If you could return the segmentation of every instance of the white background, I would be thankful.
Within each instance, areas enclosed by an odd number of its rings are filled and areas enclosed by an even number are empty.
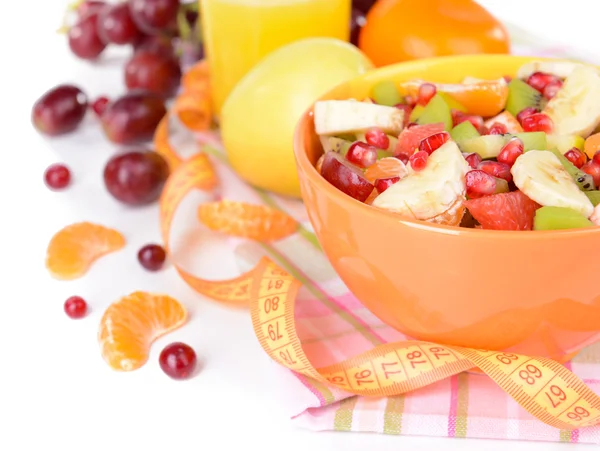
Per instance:
[[[65,139],[45,140],[34,132],[29,121],[31,105],[42,92],[60,82],[77,82],[91,97],[122,93],[122,55],[110,52],[102,63],[94,66],[71,58],[64,38],[55,34],[65,5],[65,0],[6,0],[0,12],[0,300],[0,451],[40,450],[52,447],[63,450],[217,450],[260,445],[260,450],[387,450],[408,449],[565,450],[570,445],[472,440],[395,437],[370,434],[316,433],[294,428],[273,390],[274,367],[254,339],[247,313],[229,310],[193,294],[176,276],[171,267],[157,274],[148,274],[136,263],[136,249],[148,242],[159,240],[156,207],[133,209],[122,207],[106,194],[101,182],[102,167],[115,148],[106,142],[91,114],[79,133]],[[99,356],[95,334],[103,309],[123,294],[139,289],[169,293],[187,305],[193,316],[188,326],[156,342],[148,364],[136,372],[123,374],[111,371]],[[127,248],[97,263],[86,277],[73,282],[54,282],[44,269],[44,250],[51,235],[62,226],[81,219],[116,225],[128,238]],[[594,51],[597,42],[586,40],[597,27],[597,15],[583,9],[594,2],[571,0],[558,10],[556,1],[483,1],[496,13],[543,36]],[[175,340],[183,340],[195,348],[203,367],[197,376],[186,382],[171,381],[158,369],[157,356],[164,345]],[[49,163],[65,161],[74,173],[74,184],[67,192],[52,193],[43,186],[42,173]],[[87,298],[92,313],[82,321],[70,321],[62,311],[63,300],[74,293]],[[215,278],[231,276],[236,271],[229,256],[213,261],[204,274]]]

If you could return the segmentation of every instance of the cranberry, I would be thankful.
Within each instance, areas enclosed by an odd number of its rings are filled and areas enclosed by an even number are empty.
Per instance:
[[[536,113],[531,115],[524,118],[523,119],[521,124],[525,132],[532,132],[539,131],[549,133],[551,133],[553,128],[553,122],[551,118],[545,114],[541,113]]]
[[[63,189],[69,185],[71,176],[69,169],[65,165],[59,164],[55,164],[48,167],[45,172],[44,175],[45,184],[51,189],[55,190],[59,190]]]
[[[405,128],[409,124],[410,116],[412,112],[413,108],[409,105],[403,104],[399,104],[395,105],[395,108],[402,110],[404,112],[403,121],[403,125]]]
[[[504,163],[492,161],[483,161],[479,164],[477,169],[485,172],[490,175],[506,180],[508,182],[512,182],[512,176],[509,165]]]
[[[159,363],[161,368],[165,374],[174,379],[185,379],[191,376],[196,366],[197,360],[194,350],[189,346],[183,343],[175,342],[165,347],[160,354],[159,359]]]
[[[375,187],[378,193],[382,193],[388,188],[392,185],[396,183],[400,180],[400,177],[389,177],[391,178],[377,179],[375,183]]]
[[[561,80],[557,79],[548,83],[545,87],[543,91],[543,96],[547,99],[549,100],[553,98],[563,86],[563,82]]]
[[[382,129],[378,128],[372,128],[365,133],[365,139],[367,143],[372,146],[381,149],[387,149],[390,144],[389,138]]]
[[[593,177],[595,187],[600,187],[600,165],[595,160],[591,160],[584,164],[580,169]]]
[[[522,121],[527,117],[540,112],[540,110],[534,107],[526,107],[517,114],[516,118],[520,125],[521,123],[522,125]]]
[[[489,136],[490,135],[500,135],[508,133],[507,127],[503,124],[498,122],[494,122],[491,126],[488,131]]]
[[[164,249],[160,246],[155,244],[150,244],[141,248],[138,253],[138,260],[142,266],[146,269],[150,271],[156,271],[161,269],[166,259],[166,253]]]
[[[87,305],[86,301],[82,298],[78,296],[71,296],[65,301],[64,306],[64,311],[70,318],[74,319],[78,319],[82,318],[86,315],[87,311]]]
[[[535,72],[529,76],[526,82],[532,87],[539,91],[540,93],[543,92],[545,87],[551,82],[558,79],[554,75],[541,72]]]
[[[94,112],[98,117],[101,117],[103,113],[106,109],[109,103],[109,99],[107,97],[101,96],[94,101],[92,105],[91,105]]]
[[[471,168],[476,169],[477,169],[478,165],[482,162],[482,159],[480,155],[476,153],[472,153],[465,156],[465,160],[467,161]]]
[[[587,159],[583,152],[579,149],[577,147],[573,147],[573,148],[567,151],[564,155],[572,164],[578,168],[580,168],[585,164]]]
[[[436,86],[430,83],[422,83],[419,88],[417,103],[422,106],[426,106],[429,102],[436,94],[437,90]]]
[[[426,166],[429,155],[427,151],[418,151],[412,155],[409,159],[411,166],[415,171],[419,171],[423,170]]]
[[[513,138],[502,148],[497,158],[497,161],[505,164],[512,167],[518,157],[523,154],[524,150],[524,146],[522,141],[518,138]]]
[[[419,151],[425,151],[430,155],[439,148],[451,139],[449,133],[445,132],[440,132],[423,139],[420,143],[418,147]]]
[[[496,179],[491,175],[481,170],[471,170],[466,174],[465,179],[468,198],[479,198],[488,195],[494,194],[496,189]]]
[[[374,147],[364,142],[360,141],[357,141],[351,145],[346,155],[346,159],[350,162],[362,168],[366,168],[374,164],[377,160],[377,149]]]

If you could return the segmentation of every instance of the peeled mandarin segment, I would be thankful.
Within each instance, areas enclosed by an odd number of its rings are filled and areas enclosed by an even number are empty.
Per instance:
[[[258,241],[273,241],[285,238],[297,230],[298,224],[295,219],[280,211],[263,205],[254,205],[242,202],[224,200],[217,202],[207,203],[200,206],[198,212],[199,220],[210,229],[231,235],[252,239]]]
[[[366,179],[373,184],[378,179],[382,179],[400,176],[404,176],[406,172],[406,166],[398,159],[394,157],[387,157],[379,160],[374,164],[366,169],[364,174]]]
[[[210,100],[208,93],[199,93],[191,91],[180,94],[175,100],[173,108],[173,114],[177,115],[181,122],[189,129],[193,131],[201,131],[208,130],[212,123],[212,110]]]
[[[159,337],[182,326],[187,321],[187,313],[184,307],[176,300],[168,296],[160,295],[153,295],[149,293],[138,291],[122,298],[109,306],[102,317],[98,334],[98,339],[101,350],[101,355],[111,368],[120,371],[130,371],[140,368],[148,359],[151,344]]]
[[[446,93],[466,108],[468,114],[477,115],[484,117],[490,117],[498,114],[504,109],[508,95],[508,86],[504,79],[484,81],[475,83],[463,84],[448,84],[434,83],[438,92],[442,92]],[[401,90],[411,96],[418,97],[419,86],[426,81],[418,80],[412,80],[401,85]]]
[[[592,159],[595,153],[600,150],[600,133],[597,133],[590,136],[585,140],[584,147],[584,151],[588,158]]]
[[[106,254],[119,250],[125,245],[125,238],[116,230],[88,222],[81,222],[64,227],[52,237],[47,249],[46,267],[54,278],[66,280],[75,279],[84,275],[95,260]]]

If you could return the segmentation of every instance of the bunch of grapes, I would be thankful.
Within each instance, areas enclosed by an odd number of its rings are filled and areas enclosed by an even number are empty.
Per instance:
[[[118,145],[135,146],[135,151],[129,150],[115,156],[106,163],[104,178],[107,190],[118,201],[132,205],[145,204],[156,200],[168,175],[167,164],[157,153],[144,146],[152,140],[156,128],[167,112],[165,102],[176,94],[181,79],[183,63],[192,64],[204,57],[198,26],[199,21],[197,1],[182,3],[178,0],[129,0],[116,2],[107,2],[100,0],[83,0],[74,7],[74,22],[65,32],[70,51],[78,58],[89,61],[98,60],[108,46],[129,46],[131,53],[124,66],[124,81],[128,91],[112,101],[103,96],[91,102],[81,88],[73,85],[59,85],[46,92],[34,105],[32,111],[32,123],[39,132],[49,136],[65,135],[77,129],[90,108],[97,115],[108,140]],[[53,165],[45,174],[46,184],[53,189],[64,189],[70,182],[70,172],[64,165]]]

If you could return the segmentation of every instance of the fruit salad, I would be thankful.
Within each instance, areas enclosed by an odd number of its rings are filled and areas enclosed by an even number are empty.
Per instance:
[[[444,225],[496,230],[553,230],[600,226],[600,70],[592,66],[566,61],[533,61],[522,66],[514,77],[485,80],[468,77],[458,84],[436,83],[420,80],[398,83],[384,81],[374,85],[367,99],[325,100],[315,103],[314,123],[324,151],[316,166],[317,171],[331,184],[359,202],[397,214],[401,217]]]

